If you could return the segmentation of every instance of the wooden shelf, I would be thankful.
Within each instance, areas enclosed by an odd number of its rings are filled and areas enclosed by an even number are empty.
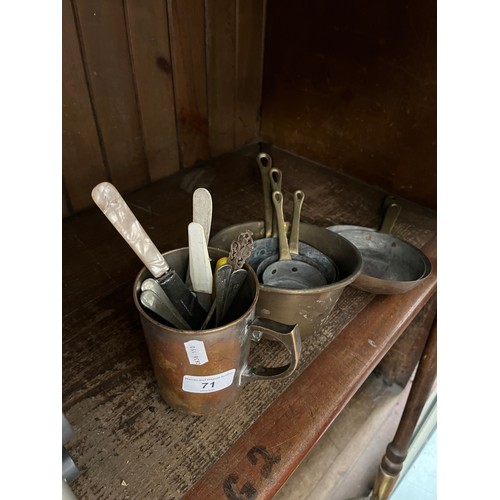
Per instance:
[[[235,405],[212,417],[186,416],[168,407],[158,394],[138,316],[132,301],[132,284],[142,264],[96,207],[63,221],[63,409],[76,434],[66,447],[82,473],[71,487],[79,498],[233,498],[270,497],[279,489],[377,366],[392,377],[391,358],[405,366],[408,377],[418,357],[411,349],[412,342],[403,342],[397,354],[383,359],[413,321],[434,300],[436,289],[436,213],[406,200],[401,200],[402,211],[393,233],[422,249],[433,263],[433,274],[417,288],[403,295],[377,296],[348,287],[338,301],[333,318],[321,333],[305,340],[299,369],[286,381],[256,382],[244,387],[242,397]],[[212,234],[231,224],[264,218],[260,176],[255,160],[260,145],[251,145],[192,169],[188,169],[124,197],[161,251],[187,246],[187,227],[192,215],[192,193],[196,187],[208,187],[214,202]],[[387,193],[271,146],[262,145],[283,172],[286,217],[291,218],[291,193],[300,188],[307,194],[302,215],[304,221],[324,227],[341,222],[376,227],[380,217],[379,209]],[[263,354],[269,348],[262,342]]]
[[[368,496],[370,492],[387,445],[392,440],[405,405],[411,383],[404,389],[395,383],[387,384],[382,377],[371,374],[314,447],[275,496],[274,500],[300,500],[306,498],[337,500]]]

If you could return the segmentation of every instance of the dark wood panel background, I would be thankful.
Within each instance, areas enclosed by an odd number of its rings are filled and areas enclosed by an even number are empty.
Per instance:
[[[397,0],[354,0],[347,2],[319,0],[268,0],[263,82],[261,135],[263,140],[380,187],[388,191],[434,209],[436,204],[436,0],[405,2]]]
[[[265,0],[109,0],[63,0],[62,35],[63,62],[62,131],[63,216],[71,215],[92,205],[91,190],[99,181],[112,181],[122,193],[126,193],[217,155],[255,141],[259,136],[265,4]]]
[[[404,4],[395,0],[343,2],[320,0],[110,0],[63,0],[62,36],[63,40],[63,169],[63,216],[71,215],[92,205],[90,190],[101,180],[111,180],[123,194],[254,141],[268,142],[426,206],[436,209],[436,2],[429,0]]]

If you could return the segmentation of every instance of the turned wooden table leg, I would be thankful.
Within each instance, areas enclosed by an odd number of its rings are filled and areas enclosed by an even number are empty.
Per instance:
[[[386,452],[382,460],[370,500],[385,500],[389,498],[395,486],[408,451],[408,445],[428,396],[436,375],[437,359],[437,317],[436,317],[427,339],[401,419],[393,440],[387,447]]]

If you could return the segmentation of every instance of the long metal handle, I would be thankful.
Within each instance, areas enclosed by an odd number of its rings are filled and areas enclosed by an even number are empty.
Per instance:
[[[256,160],[260,170],[262,180],[262,184],[264,201],[265,229],[265,238],[271,237],[272,233],[272,221],[273,213],[271,201],[271,187],[270,183],[269,172],[272,167],[272,157],[266,153],[260,153]]]
[[[244,282],[248,273],[246,269],[240,269],[233,270],[229,279],[226,290],[224,300],[222,316],[222,321],[224,321],[237,294]]]
[[[305,198],[304,193],[300,190],[294,191],[294,204],[292,222],[289,245],[290,253],[298,255],[299,253],[299,238],[300,218],[302,206]]]
[[[155,278],[157,278],[168,272],[170,268],[163,256],[151,240],[116,188],[110,182],[103,182],[95,186],[92,192],[92,198],[96,204],[140,259]]]
[[[272,200],[274,205],[277,218],[278,233],[279,245],[279,260],[291,260],[291,256],[287,238],[286,234],[284,218],[283,209],[283,196],[281,191],[274,191],[272,195]]]
[[[297,367],[299,362],[302,347],[300,333],[298,325],[287,325],[271,320],[257,317],[250,325],[250,333],[256,338],[260,338],[264,333],[271,338],[284,344],[290,353],[291,359],[289,364],[278,367],[247,367],[242,376],[242,383],[258,380],[278,379],[287,377],[293,373]]]
[[[271,168],[269,172],[269,178],[271,189],[271,194],[270,192],[271,199],[273,191],[282,191],[282,171],[276,168]],[[276,210],[274,210],[272,233],[272,237],[277,237],[279,230],[279,225],[277,219]]]
[[[379,229],[379,232],[389,234],[392,232],[393,228],[398,217],[401,211],[401,206],[393,202],[388,205],[385,209],[384,217]]]
[[[229,283],[230,277],[232,273],[232,268],[230,264],[224,264],[217,269],[215,273],[216,302],[216,326],[220,325],[223,319],[224,305],[226,294]]]

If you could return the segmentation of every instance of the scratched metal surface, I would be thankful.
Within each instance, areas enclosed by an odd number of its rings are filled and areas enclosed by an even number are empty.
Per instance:
[[[137,313],[132,303],[132,283],[141,266],[137,258],[98,210],[91,210],[63,221],[63,409],[76,433],[67,448],[82,473],[71,487],[79,499],[109,499],[180,498],[245,431],[343,328],[356,315],[372,300],[373,295],[348,287],[337,303],[332,320],[321,333],[304,341],[302,357],[298,371],[287,380],[274,382],[255,382],[244,387],[238,403],[212,417],[195,417],[182,414],[168,407],[159,397]],[[206,187],[211,191],[214,204],[213,233],[230,224],[263,218],[263,207],[259,173],[254,160],[258,146],[251,146],[199,168],[185,171],[140,190],[126,198],[139,220],[161,251],[187,245],[187,225],[191,217],[191,194],[196,187]],[[386,193],[279,150],[270,148],[275,165],[283,170],[283,190],[285,194],[285,212],[290,219],[293,190],[300,188],[306,193],[302,220],[322,226],[349,223],[377,227],[379,220],[378,210]],[[393,233],[421,248],[436,232],[436,213],[403,200],[403,209]],[[251,360],[256,364],[273,358],[273,365],[286,362],[286,353],[275,343],[263,342],[252,349]]]

